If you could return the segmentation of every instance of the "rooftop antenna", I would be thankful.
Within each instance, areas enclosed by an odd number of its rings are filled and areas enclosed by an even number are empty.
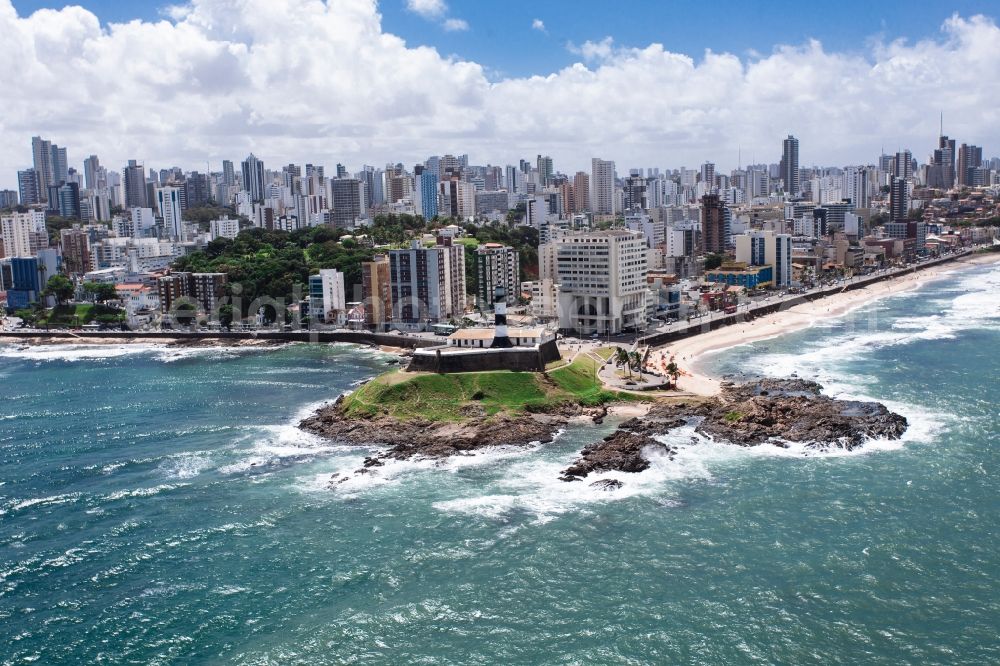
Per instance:
[[[943,133],[943,110],[941,110],[940,115],[940,131],[939,136],[944,136]]]

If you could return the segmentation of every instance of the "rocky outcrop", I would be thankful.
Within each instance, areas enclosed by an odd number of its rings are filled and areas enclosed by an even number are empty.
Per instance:
[[[439,422],[417,419],[403,421],[389,416],[363,417],[346,415],[342,408],[342,400],[320,409],[317,413],[299,423],[300,428],[334,441],[348,444],[383,445],[387,447],[383,452],[365,460],[363,470],[382,465],[381,460],[388,458],[405,459],[416,456],[443,457],[465,453],[490,446],[503,445],[523,446],[536,442],[550,442],[558,430],[574,417],[603,418],[607,408],[585,408],[568,404],[559,406],[545,413],[528,413],[517,416],[500,416],[488,417],[481,411],[468,413],[462,422]]]
[[[835,399],[821,394],[822,387],[817,383],[799,379],[765,379],[737,385],[727,383],[717,398],[701,402],[658,403],[645,417],[624,422],[617,431],[602,441],[584,448],[576,462],[564,471],[561,478],[567,481],[579,480],[594,472],[612,471],[637,472],[648,468],[647,452],[657,449],[671,458],[676,451],[653,438],[682,425],[696,423],[695,431],[721,442],[744,446],[755,446],[768,443],[786,447],[785,442],[801,442],[816,448],[836,446],[851,450],[874,438],[899,439],[908,427],[906,418],[890,411],[881,403]]]

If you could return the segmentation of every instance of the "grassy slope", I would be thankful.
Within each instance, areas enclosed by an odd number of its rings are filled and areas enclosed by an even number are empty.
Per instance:
[[[591,406],[618,400],[643,400],[641,396],[603,390],[596,376],[596,363],[590,358],[582,356],[569,365],[550,372],[547,376],[539,373],[501,371],[446,374],[413,374],[396,371],[376,378],[345,399],[344,408],[347,414],[356,416],[373,415],[383,412],[400,419],[424,418],[435,421],[461,421],[468,418],[462,408],[476,402],[488,416],[500,413],[514,414],[540,410],[563,403],[575,403]]]

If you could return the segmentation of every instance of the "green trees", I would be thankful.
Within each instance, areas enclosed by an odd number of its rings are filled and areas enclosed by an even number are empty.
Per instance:
[[[119,298],[114,284],[103,283],[87,282],[82,286],[94,301],[101,303]]]
[[[705,270],[713,270],[721,266],[725,257],[722,254],[708,253],[705,256]]]
[[[56,300],[57,304],[61,305],[70,299],[74,295],[75,289],[73,283],[66,277],[62,275],[54,275],[48,279],[43,294],[47,296],[53,296]]]
[[[671,361],[665,366],[665,371],[667,375],[671,378],[673,384],[676,388],[676,384],[681,372],[679,368],[675,362]]]

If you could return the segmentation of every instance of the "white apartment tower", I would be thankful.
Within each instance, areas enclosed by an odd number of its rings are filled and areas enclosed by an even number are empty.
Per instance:
[[[165,230],[173,240],[184,241],[183,226],[180,196],[180,188],[171,186],[156,188],[156,200],[158,209],[163,220]]]
[[[614,161],[603,160],[599,158],[592,158],[591,193],[590,202],[594,213],[601,215],[612,215],[616,213],[615,198],[615,165]]]
[[[618,334],[624,330],[639,328],[645,321],[647,289],[646,283],[647,267],[646,241],[641,233],[622,230],[610,230],[569,234],[556,241],[556,260],[559,288],[558,303],[560,328],[574,331],[581,335],[598,334]]]

